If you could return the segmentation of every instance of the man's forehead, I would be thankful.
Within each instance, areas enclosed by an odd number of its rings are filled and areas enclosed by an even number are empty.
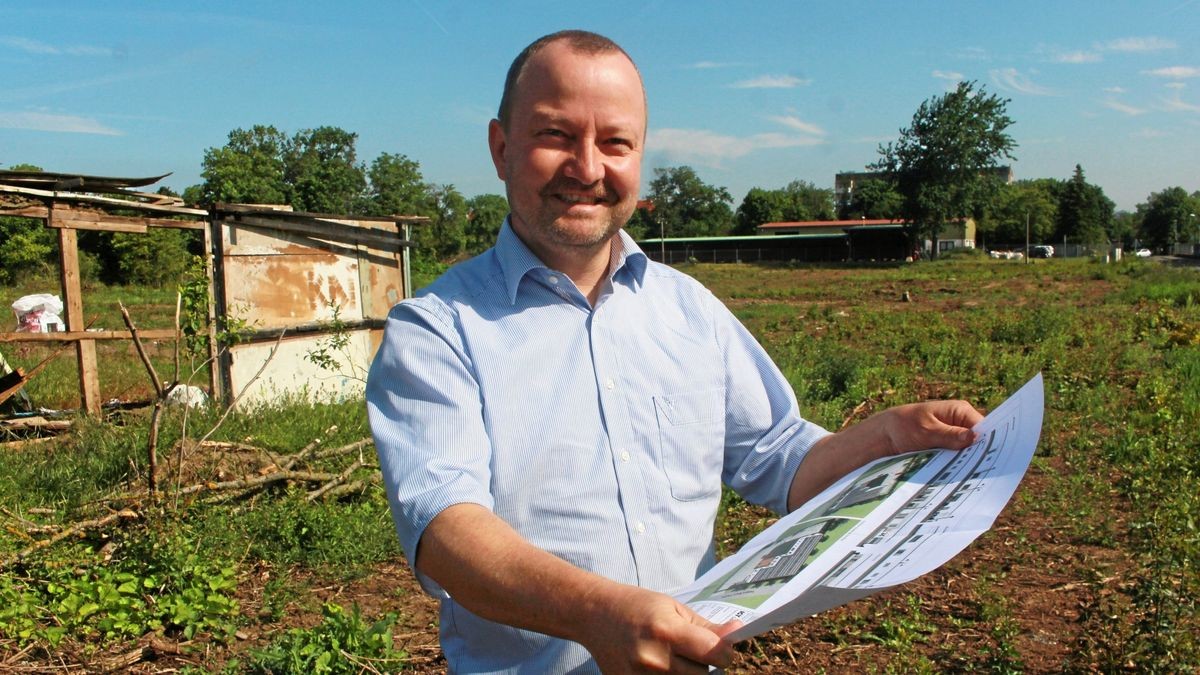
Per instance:
[[[554,115],[555,106],[553,100],[557,95],[573,89],[579,85],[577,68],[584,62],[588,68],[596,68],[594,75],[606,85],[603,89],[615,93],[631,83],[636,90],[634,98],[622,106],[644,126],[646,118],[646,97],[640,74],[630,59],[620,51],[586,52],[574,49],[566,43],[553,43],[530,58],[518,83],[515,99],[525,99],[521,107],[526,107],[527,111],[542,116]]]

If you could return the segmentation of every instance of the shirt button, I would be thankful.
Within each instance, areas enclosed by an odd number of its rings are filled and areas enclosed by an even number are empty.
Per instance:
[[[549,276],[549,282],[552,284],[558,284],[560,279],[556,276]]]
[[[605,387],[609,390],[613,390],[615,387],[615,383],[612,378],[608,378],[605,383]]]
[[[640,521],[636,523],[635,528],[636,532],[639,534],[645,533],[646,527],[643,522]]]
[[[629,451],[622,451],[620,455],[622,462],[629,462],[631,457]]]

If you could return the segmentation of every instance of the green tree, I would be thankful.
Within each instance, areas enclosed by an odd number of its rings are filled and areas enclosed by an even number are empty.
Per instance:
[[[718,236],[726,234],[732,229],[733,215],[730,206],[732,199],[725,187],[711,186],[700,179],[693,169],[687,166],[654,169],[655,178],[651,182],[647,198],[654,203],[653,219],[656,225],[661,222],[667,237],[691,237]]]
[[[26,274],[48,274],[54,265],[58,248],[54,232],[45,226],[44,222],[40,219],[5,216],[0,216],[0,283],[10,284]],[[11,171],[43,171],[40,167],[29,164],[18,164],[10,167]]]
[[[336,127],[324,126],[297,132],[288,144],[284,156],[284,178],[291,188],[292,204],[297,210],[322,213],[351,214],[356,212],[366,187],[365,169],[356,162],[356,134]]]
[[[204,180],[197,190],[190,190],[194,203],[210,205],[220,202],[241,203],[291,204],[291,190],[285,175],[284,155],[289,143],[287,137],[273,126],[256,125],[249,130],[235,129],[229,133],[227,144],[220,148],[210,148],[204,153],[202,176]]]
[[[1108,236],[1110,241],[1121,244],[1125,250],[1132,250],[1137,242],[1139,221],[1137,214],[1126,211],[1118,211],[1114,214]]]
[[[421,252],[441,260],[457,258],[465,251],[468,208],[466,200],[452,184],[436,185],[426,185],[426,202],[420,214],[430,217],[430,222],[417,228],[416,238]]]
[[[759,226],[769,222],[784,222],[784,200],[781,191],[775,190],[767,190],[756,187],[749,190],[739,206],[735,215],[736,221],[733,234],[742,235],[752,235],[756,233]]]
[[[835,217],[835,203],[833,190],[819,187],[809,181],[794,180],[782,189],[784,200],[784,219],[790,221],[831,220]]]
[[[419,163],[403,155],[384,152],[380,154],[371,164],[367,172],[369,183],[367,203],[363,210],[370,215],[382,216],[397,215],[413,215],[419,213],[428,200],[425,183],[421,173]]]
[[[980,221],[980,235],[990,243],[1007,245],[1024,244],[1027,234],[1030,243],[1044,243],[1053,238],[1057,216],[1057,196],[1052,182],[1040,181],[1019,181],[1000,188],[985,216]]]
[[[1198,232],[1197,213],[1200,213],[1200,193],[1189,195],[1183,187],[1171,187],[1159,192],[1152,193],[1146,202],[1138,205],[1138,212],[1141,216],[1140,237],[1145,244],[1154,248],[1165,249],[1181,242],[1196,241]]]
[[[910,238],[930,238],[936,256],[938,231],[948,222],[974,215],[985,207],[1002,182],[993,171],[1004,158],[1013,159],[1012,151],[1017,145],[1006,130],[1014,122],[1005,112],[1009,101],[990,94],[973,82],[960,82],[955,90],[922,103],[913,117],[910,126],[901,130],[899,140],[878,148],[881,159],[870,167],[885,172],[903,199],[901,214],[909,223]]]
[[[789,222],[832,219],[834,215],[834,198],[832,190],[820,188],[808,181],[794,180],[782,189],[772,190],[753,188],[749,191],[736,212],[734,234],[753,235],[761,224],[769,222]]]
[[[1076,165],[1072,178],[1061,186],[1058,198],[1058,217],[1056,226],[1055,239],[1086,245],[1098,246],[1106,244],[1108,240],[1108,233],[1111,228],[1115,204],[1105,196],[1101,188],[1086,181],[1083,169],[1080,165]]]
[[[894,219],[901,218],[903,199],[893,184],[886,180],[875,178],[868,178],[858,183],[851,193],[850,199],[839,214],[842,219]]]
[[[111,239],[113,262],[116,268],[107,275],[109,281],[128,284],[163,286],[178,284],[191,259],[189,248],[192,238],[188,231],[170,228],[152,227],[144,233],[113,233]]]
[[[494,194],[483,194],[470,198],[466,203],[468,212],[464,236],[466,253],[474,255],[482,252],[494,244],[497,235],[509,210],[509,206],[505,197]]]

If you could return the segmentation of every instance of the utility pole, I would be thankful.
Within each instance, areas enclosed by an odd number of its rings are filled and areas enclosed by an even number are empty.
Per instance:
[[[1025,230],[1026,238],[1025,245],[1025,263],[1029,265],[1030,251],[1030,216],[1028,211],[1026,211],[1025,218]]]

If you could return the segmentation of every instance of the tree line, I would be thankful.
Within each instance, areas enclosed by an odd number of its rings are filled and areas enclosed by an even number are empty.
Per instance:
[[[1006,113],[1007,102],[972,82],[962,82],[954,90],[924,101],[895,141],[878,147],[879,159],[866,167],[872,174],[839,202],[833,190],[797,179],[778,189],[751,187],[738,206],[726,188],[708,184],[689,166],[655,168],[643,201],[652,207],[638,209],[626,228],[635,239],[751,235],[766,222],[869,218],[903,220],[913,241],[935,239],[943,224],[952,219],[974,217],[981,245],[1023,243],[1068,242],[1100,247],[1113,243],[1165,249],[1177,243],[1200,240],[1200,193],[1175,186],[1153,193],[1132,212],[1118,212],[1100,187],[1088,182],[1079,164],[1068,179],[1043,178],[1006,183],[997,172],[1017,147],[1007,129],[1014,123]],[[186,188],[182,196],[187,203],[205,206],[221,203],[289,204],[298,211],[352,215],[415,215],[429,217],[429,224],[413,228],[415,266],[441,264],[482,252],[491,244],[509,209],[505,197],[493,193],[466,197],[453,185],[426,182],[418,162],[402,154],[382,152],[368,164],[357,157],[357,134],[331,125],[288,134],[268,124],[230,131],[225,145],[204,151],[200,184]],[[152,228],[148,235],[80,231],[81,272],[86,279],[112,283],[173,284],[202,247],[196,232]],[[0,283],[11,283],[27,272],[53,267],[58,246],[52,232],[33,219],[0,216]],[[10,167],[15,170],[40,170],[28,164]]]

